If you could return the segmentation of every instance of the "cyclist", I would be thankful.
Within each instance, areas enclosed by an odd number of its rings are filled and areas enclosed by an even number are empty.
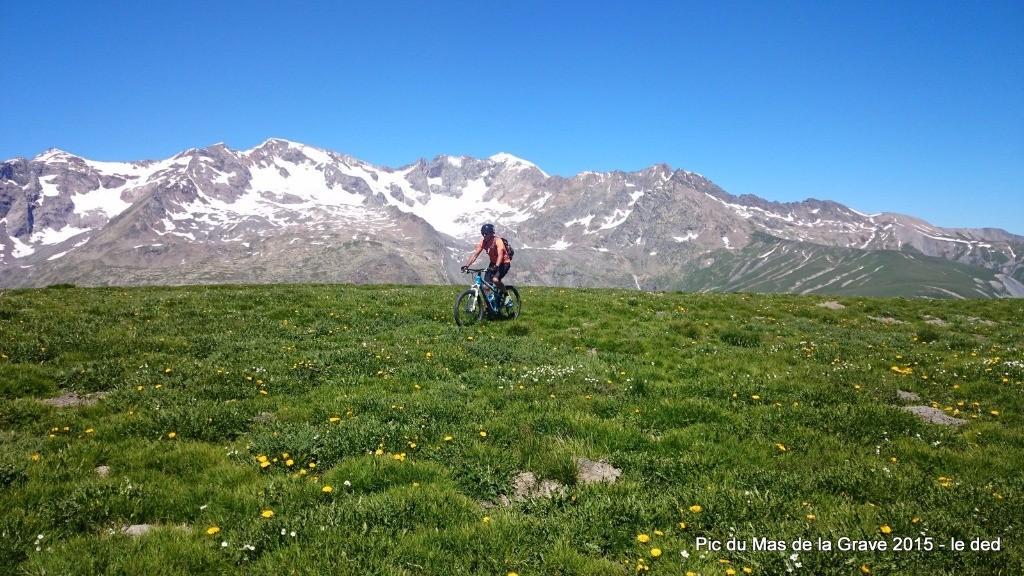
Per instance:
[[[495,229],[493,224],[485,223],[481,228],[482,239],[466,264],[461,269],[464,273],[482,252],[486,249],[490,260],[490,264],[485,274],[485,280],[495,285],[499,290],[499,302],[504,302],[506,291],[502,280],[509,271],[511,264],[511,260],[507,252],[504,242],[495,236]]]

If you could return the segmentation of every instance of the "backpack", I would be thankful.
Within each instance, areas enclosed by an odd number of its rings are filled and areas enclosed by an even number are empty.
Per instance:
[[[511,261],[514,255],[514,250],[509,242],[506,238],[502,237],[500,238],[503,243],[509,259]]]

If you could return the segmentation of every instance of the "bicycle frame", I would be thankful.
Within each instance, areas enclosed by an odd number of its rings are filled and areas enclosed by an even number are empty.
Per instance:
[[[489,293],[497,294],[499,291],[496,286],[484,279],[482,274],[485,269],[471,269],[470,271],[475,272],[475,278],[471,284],[470,288],[474,290],[474,298],[479,298],[482,292],[485,288],[489,290]],[[494,312],[498,311],[498,303],[490,301],[487,297],[482,298],[482,299],[490,310]]]

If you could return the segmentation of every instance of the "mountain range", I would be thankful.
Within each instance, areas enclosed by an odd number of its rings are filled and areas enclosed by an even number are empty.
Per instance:
[[[510,282],[522,285],[608,287],[653,290],[773,292],[949,298],[1024,297],[1024,238],[998,229],[954,229],[937,227],[914,217],[889,213],[865,215],[833,201],[772,202],[755,196],[733,196],[699,174],[657,165],[635,172],[584,172],[571,177],[550,176],[532,163],[505,153],[485,158],[443,156],[397,168],[378,167],[343,154],[280,139],[271,139],[244,152],[219,144],[156,161],[98,162],[53,149],[36,157],[0,161],[0,287],[163,285],[226,283],[361,283],[442,284],[467,282],[459,270],[479,240],[480,224],[492,221],[517,250]]]

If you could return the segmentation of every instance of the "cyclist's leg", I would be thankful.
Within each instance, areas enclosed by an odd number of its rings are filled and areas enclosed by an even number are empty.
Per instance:
[[[490,285],[498,285],[495,281],[495,275],[500,271],[497,267],[489,266],[484,274],[484,281],[485,279],[484,288],[485,292],[490,293]]]
[[[511,263],[505,263],[498,267],[497,271],[494,275],[493,282],[503,296],[506,292],[505,286],[502,280],[508,272],[510,268]]]

